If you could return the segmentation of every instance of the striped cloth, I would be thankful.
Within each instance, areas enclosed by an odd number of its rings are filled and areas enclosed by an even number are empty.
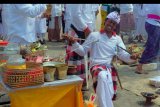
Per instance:
[[[120,22],[120,31],[125,32],[130,32],[131,30],[135,30],[135,23],[133,13],[124,13],[126,14],[121,14],[120,17],[121,21]]]
[[[72,47],[70,42],[69,42],[66,48],[66,53],[65,62],[69,65],[76,65],[77,69],[77,72],[73,74],[75,75],[78,75],[79,76],[84,80],[83,85],[87,84],[86,83],[85,74],[85,65],[84,56],[81,56],[76,53],[71,51],[71,47]],[[68,35],[80,38],[85,39],[84,37],[86,36],[81,37],[76,34],[75,32],[71,27],[71,29],[68,33]],[[81,44],[85,41],[77,41]]]

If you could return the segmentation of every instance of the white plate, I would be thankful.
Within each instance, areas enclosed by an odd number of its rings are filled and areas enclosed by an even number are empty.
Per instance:
[[[64,64],[60,62],[45,62],[44,61],[43,66],[53,66],[53,67],[60,64]]]
[[[149,79],[150,84],[158,88],[159,86],[160,88],[160,76],[157,76]]]

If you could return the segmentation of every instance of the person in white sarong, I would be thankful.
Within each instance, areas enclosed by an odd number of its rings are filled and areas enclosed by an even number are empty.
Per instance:
[[[37,17],[36,20],[35,24],[36,22],[36,34],[38,39],[41,44],[46,44],[45,37],[46,31],[47,33],[47,29],[46,20],[48,19],[45,18]],[[40,16],[41,16],[41,15],[40,14]]]
[[[114,92],[112,79],[111,74],[111,63],[113,56],[117,55],[120,59],[126,62],[133,63],[136,61],[137,56],[135,55],[131,55],[125,51],[118,47],[126,48],[120,36],[119,36],[114,33],[114,29],[115,29],[117,24],[120,22],[120,18],[117,12],[113,11],[115,12],[111,12],[107,17],[105,22],[105,26],[104,31],[97,32],[93,32],[89,34],[89,35],[83,44],[81,46],[77,41],[78,39],[72,36],[65,35],[64,38],[71,42],[72,44],[72,50],[81,56],[82,56],[86,55],[90,50],[90,68],[93,79],[93,82],[97,81],[96,87],[94,87],[98,98],[98,103],[100,107],[112,107],[114,106],[112,100],[112,99]],[[99,70],[95,69],[98,68]]]
[[[147,33],[145,29],[145,22],[146,14],[144,4],[134,4],[133,7],[134,5],[134,10],[135,24],[136,28],[135,33],[136,37],[134,38],[139,41],[137,42],[141,42],[147,39]]]

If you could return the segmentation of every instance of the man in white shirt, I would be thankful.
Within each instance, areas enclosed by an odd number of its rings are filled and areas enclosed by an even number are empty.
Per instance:
[[[136,55],[131,55],[125,51],[118,47],[126,48],[121,38],[115,34],[114,35],[114,30],[116,27],[116,25],[121,21],[117,12],[113,12],[108,15],[106,20],[105,22],[105,26],[104,31],[98,32],[92,32],[81,46],[78,42],[76,42],[78,39],[74,37],[70,36],[64,36],[64,38],[65,38],[72,43],[72,50],[81,56],[83,56],[88,53],[89,50],[90,52],[90,68],[93,79],[93,86],[96,92],[98,98],[98,102],[100,107],[113,107],[112,99],[114,92],[112,79],[111,74],[111,62],[114,55],[117,55],[122,61],[133,63],[137,57]]]
[[[37,41],[35,26],[35,17],[39,15],[44,12],[45,12],[46,8],[46,5],[44,4],[34,4],[36,5],[30,4],[2,4],[2,15],[4,30],[7,37],[7,40],[10,42],[17,43],[22,45],[26,45]]]

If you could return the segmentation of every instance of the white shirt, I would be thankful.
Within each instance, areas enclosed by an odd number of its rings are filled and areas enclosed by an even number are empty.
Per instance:
[[[36,20],[36,33],[46,33],[47,31],[46,18],[37,17]]]
[[[96,17],[96,11],[99,10],[99,4],[92,4],[92,13],[93,17],[92,15],[93,19],[92,17],[93,22],[91,23],[93,23],[92,26],[93,24],[92,30],[95,31],[96,29],[96,19],[97,15]]]
[[[44,4],[34,4],[36,5],[28,4],[3,4],[2,7],[2,16],[4,28],[5,32],[8,37],[8,40],[11,42],[15,42],[15,40],[16,38],[16,42],[22,41],[31,42],[35,42],[36,40],[35,22],[35,17],[39,15],[46,10],[46,5]],[[13,39],[14,41],[12,41]]]
[[[144,7],[145,5],[144,9],[145,7],[145,12],[148,14],[154,14],[159,16],[160,18],[160,4],[145,4]],[[151,24],[156,26],[160,26],[160,19],[158,23],[155,19],[152,19],[146,18],[146,22],[150,23]]]
[[[51,15],[52,17],[61,16],[62,16],[62,11],[64,11],[64,4],[52,4]]]
[[[92,4],[92,8],[94,12],[95,11],[96,12],[99,8],[99,4]]]
[[[120,4],[120,14],[125,14],[126,13],[133,12],[133,5],[131,4]]]
[[[118,55],[118,57],[122,60],[126,62],[133,62],[132,58],[131,60],[130,58],[130,54],[129,54],[123,50],[118,48],[118,54],[117,51],[117,45],[125,49],[127,49],[126,48],[122,40],[119,36],[113,36],[110,38],[109,39],[105,32],[101,34],[100,32],[92,32],[81,46],[78,42],[77,42],[72,45],[72,50],[73,50],[80,55],[83,56],[89,51],[90,51],[90,65],[91,67],[95,65],[101,64],[105,64],[110,65],[113,57],[114,55]],[[93,42],[93,41],[97,41],[98,42]]]
[[[72,4],[64,4],[64,10],[65,8],[64,12],[65,11],[64,17],[65,23],[65,32],[68,32],[70,30],[71,20],[71,9],[70,5]]]
[[[65,12],[64,17],[65,20],[71,20],[71,11],[70,7],[71,9],[70,5],[72,4],[65,4],[64,7],[65,11],[64,9]]]
[[[71,7],[71,21],[73,25],[78,29],[76,30],[82,31],[86,29],[88,27],[89,27],[91,31],[93,24],[92,26],[93,22],[93,17],[92,4],[72,4],[70,5]]]

